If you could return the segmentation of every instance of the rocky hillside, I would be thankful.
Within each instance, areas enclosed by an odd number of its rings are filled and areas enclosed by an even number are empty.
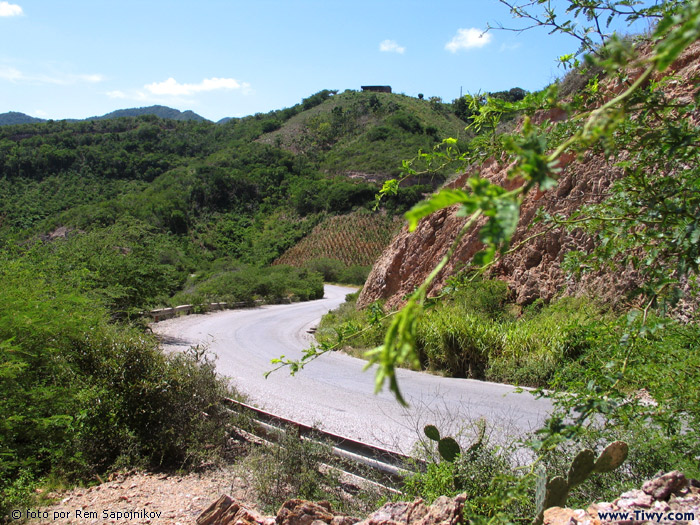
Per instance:
[[[547,225],[532,222],[539,208],[550,214],[568,215],[587,204],[597,203],[606,198],[608,188],[623,172],[614,164],[621,159],[610,160],[601,152],[588,152],[577,159],[573,154],[561,159],[558,186],[547,192],[530,192],[523,203],[519,223],[511,245],[518,248],[506,255],[491,269],[491,276],[507,280],[519,304],[527,304],[538,298],[550,299],[562,289],[571,294],[583,289],[612,299],[635,284],[635,274],[630,270],[621,275],[590,274],[583,282],[576,283],[568,279],[561,266],[565,254],[572,250],[586,250],[592,247],[592,240],[577,229],[569,232],[561,228],[547,230]],[[404,296],[414,290],[427,276],[445,254],[466,219],[457,215],[457,205],[435,213],[423,220],[412,234],[404,227],[376,263],[358,300],[358,306],[363,307],[378,299],[385,299],[389,308],[400,305]],[[700,75],[700,44],[696,42],[680,56],[667,73],[675,76],[666,89],[666,95],[690,105],[697,94],[697,81]],[[478,239],[477,227],[465,236],[450,262],[434,282],[431,289],[433,295],[443,287],[448,277],[456,273],[482,247]],[[454,187],[462,187],[467,178],[477,171],[484,177],[509,189],[516,187],[520,182],[508,179],[509,165],[492,158],[450,184]],[[536,117],[542,122],[545,118],[554,122],[567,118],[564,113],[550,113]],[[605,88],[612,93],[619,92],[623,86],[608,84]],[[632,79],[639,72],[629,71]]]

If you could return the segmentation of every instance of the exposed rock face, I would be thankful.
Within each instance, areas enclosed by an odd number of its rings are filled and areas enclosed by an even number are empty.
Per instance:
[[[357,525],[454,525],[464,523],[462,509],[467,496],[463,494],[452,499],[444,496],[439,497],[431,506],[426,506],[422,499],[418,499],[412,502],[400,502],[388,503]]]
[[[542,208],[552,214],[569,215],[583,205],[600,202],[612,182],[623,173],[599,156],[589,155],[577,161],[570,156],[562,159],[563,172],[556,188],[549,192],[531,192],[522,203],[519,225],[512,239],[512,247],[526,241],[520,249],[502,258],[491,270],[491,276],[506,280],[514,291],[518,304],[526,304],[538,298],[550,299],[563,287],[572,287],[561,268],[561,263],[567,251],[591,248],[591,240],[580,231],[567,232],[562,229],[547,231],[544,224],[531,224],[538,209]],[[404,296],[420,285],[445,254],[467,219],[457,216],[458,205],[435,213],[421,221],[413,234],[404,228],[374,266],[358,301],[358,306],[363,307],[378,299],[386,299],[389,309],[400,305]],[[483,246],[478,238],[478,230],[483,221],[465,235],[450,262],[434,281],[430,293],[437,293],[444,285],[448,277],[460,270]],[[492,159],[480,168],[480,175],[510,190],[523,182],[508,179],[509,166]],[[612,284],[618,293],[630,284],[631,275],[624,280],[614,280]],[[457,188],[463,186],[470,173],[459,177],[452,185]],[[588,285],[598,285],[607,290],[610,285],[610,278],[603,284],[591,279]]]
[[[248,525],[275,525],[275,519],[270,517],[265,517],[254,511],[244,507],[227,495],[222,495],[219,499],[202,512],[196,521],[197,525],[221,525],[225,524]]]
[[[567,216],[584,205],[601,202],[610,186],[623,172],[601,154],[586,153],[580,160],[569,156],[561,159],[562,170],[557,187],[545,193],[532,191],[523,202],[519,224],[510,246],[524,243],[517,251],[505,257],[490,270],[490,276],[507,281],[519,304],[526,304],[538,298],[549,299],[561,291],[572,294],[585,290],[608,299],[613,299],[635,285],[636,273],[630,270],[617,275],[590,275],[581,283],[571,283],[561,269],[564,254],[572,250],[586,250],[592,247],[591,240],[580,231],[567,232],[560,229],[545,232],[545,225],[531,223],[538,209]],[[466,220],[461,217],[456,217],[457,206],[434,213],[421,221],[415,231],[409,234],[406,228],[401,231],[373,267],[358,301],[358,307],[364,307],[377,300],[385,299],[390,309],[401,305],[404,297],[420,285],[445,254]],[[697,80],[685,82],[681,79],[696,79],[700,74],[700,43],[696,42],[685,51],[665,74],[675,74],[679,80],[668,83],[667,94],[683,103],[691,103]],[[447,279],[465,265],[481,247],[477,234],[478,226],[465,235],[452,260],[435,280],[430,291],[434,295],[443,287]],[[477,169],[482,176],[511,190],[520,183],[507,178],[509,166],[492,159]],[[557,121],[567,117],[561,113],[548,112],[537,116],[535,120]],[[462,187],[472,172],[459,177],[451,186]],[[606,89],[611,93],[619,93],[625,86],[608,84]],[[630,69],[629,78],[636,78],[642,69]]]

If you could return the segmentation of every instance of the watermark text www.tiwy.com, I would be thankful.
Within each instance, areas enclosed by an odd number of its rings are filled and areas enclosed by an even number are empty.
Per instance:
[[[81,509],[69,510],[51,510],[15,509],[10,514],[11,518],[16,520],[23,519],[47,519],[51,520],[66,519],[98,519],[120,521],[128,521],[136,519],[152,519],[161,518],[162,511],[135,510],[123,510],[115,511],[107,509],[103,509],[99,511],[93,511]]]
[[[633,511],[614,511],[598,512],[598,518],[602,521],[614,521],[659,522],[690,522],[695,520],[695,512],[654,512],[643,510],[635,510]]]

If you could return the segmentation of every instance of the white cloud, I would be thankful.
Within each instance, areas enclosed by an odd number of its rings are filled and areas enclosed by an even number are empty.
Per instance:
[[[18,83],[41,84],[64,85],[71,85],[81,83],[98,83],[104,81],[104,76],[97,74],[74,74],[58,72],[53,72],[49,74],[40,73],[36,74],[27,74],[14,67],[4,65],[0,65],[0,78],[12,82]]]
[[[143,103],[174,104],[181,104],[196,105],[198,101],[190,97],[199,93],[220,90],[239,90],[245,95],[250,94],[251,88],[250,83],[240,82],[231,78],[219,78],[215,77],[203,80],[195,84],[181,84],[171,77],[162,82],[156,82],[146,85],[141,89],[114,90],[103,93],[108,97],[114,99],[131,100]]]
[[[38,109],[34,111],[34,116],[41,118],[45,118],[48,117],[48,113],[42,110]]]
[[[482,47],[489,43],[493,37],[490,33],[486,33],[482,30],[474,28],[467,28],[469,29],[460,28],[455,36],[445,45],[445,49],[453,53],[463,49],[477,48]]]
[[[381,42],[379,46],[380,51],[385,52],[392,52],[402,54],[405,52],[405,47],[399,45],[396,41],[387,39]]]
[[[18,69],[12,67],[6,66],[0,66],[0,78],[8,81],[15,82],[22,80],[24,76]]]
[[[113,90],[115,91],[106,92],[106,95],[111,98],[122,99],[124,99],[129,98],[127,94],[122,91],[118,90]]]
[[[508,51],[513,51],[518,49],[523,45],[519,42],[510,44],[506,43],[503,43],[500,47],[499,51],[501,52]]]
[[[15,4],[11,4],[6,1],[0,1],[0,17],[4,17],[19,16],[23,14],[23,10],[19,5]]]
[[[75,76],[75,79],[89,83],[99,83],[104,81],[104,76],[99,74],[82,74],[84,75],[79,75]]]
[[[186,96],[201,92],[213,91],[224,89],[246,89],[250,85],[246,83],[240,83],[236,80],[231,78],[215,78],[205,79],[197,84],[180,84],[172,77],[163,82],[150,84],[143,86],[146,90],[155,95],[176,96]]]

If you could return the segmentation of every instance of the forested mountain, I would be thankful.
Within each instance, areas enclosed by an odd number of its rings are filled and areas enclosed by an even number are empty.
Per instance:
[[[110,119],[124,117],[136,117],[146,115],[153,115],[165,119],[180,120],[185,121],[189,120],[202,121],[208,120],[190,110],[183,112],[169,107],[158,105],[153,106],[118,110],[100,116],[90,117],[84,120],[91,120]]]
[[[189,110],[182,112],[176,109],[158,105],[146,107],[124,109],[114,111],[101,116],[95,116],[84,119],[66,119],[67,122],[75,122],[81,120],[96,120],[111,119],[125,117],[135,117],[147,115],[152,115],[163,119],[182,120],[208,121],[205,118]],[[23,113],[10,111],[6,113],[0,114],[0,126],[20,124],[26,124],[46,122],[46,119],[32,117]]]
[[[32,117],[20,112],[11,111],[4,113],[0,114],[0,126],[9,125],[22,124],[26,124],[44,122],[45,120],[43,119]]]
[[[215,261],[261,267],[273,262],[329,215],[345,214],[361,208],[372,209],[379,181],[398,174],[401,158],[422,149],[430,150],[444,134],[460,133],[465,124],[454,115],[452,106],[438,101],[424,101],[400,95],[347,92],[340,94],[324,90],[289,108],[216,124],[208,121],[164,119],[151,114],[70,122],[56,121],[0,127],[0,237],[6,246],[60,237],[60,241],[34,246],[77,268],[90,272],[91,291],[115,314],[128,315],[150,305],[163,304],[186,283],[187,276],[202,268],[201,280]],[[422,184],[402,188],[384,213],[398,214],[440,183],[444,174],[436,174],[433,179],[416,180]],[[108,272],[86,251],[91,244],[103,245],[106,251],[115,238],[123,238],[122,256],[115,259],[131,268],[122,275],[114,267]],[[187,282],[188,302],[216,298],[194,293],[202,282]],[[139,264],[148,282],[137,282]],[[381,220],[382,228],[393,228],[392,221]],[[156,108],[172,115],[170,108]],[[358,238],[357,243],[375,242]],[[153,107],[136,111],[148,113]],[[256,295],[270,295],[269,290]]]

